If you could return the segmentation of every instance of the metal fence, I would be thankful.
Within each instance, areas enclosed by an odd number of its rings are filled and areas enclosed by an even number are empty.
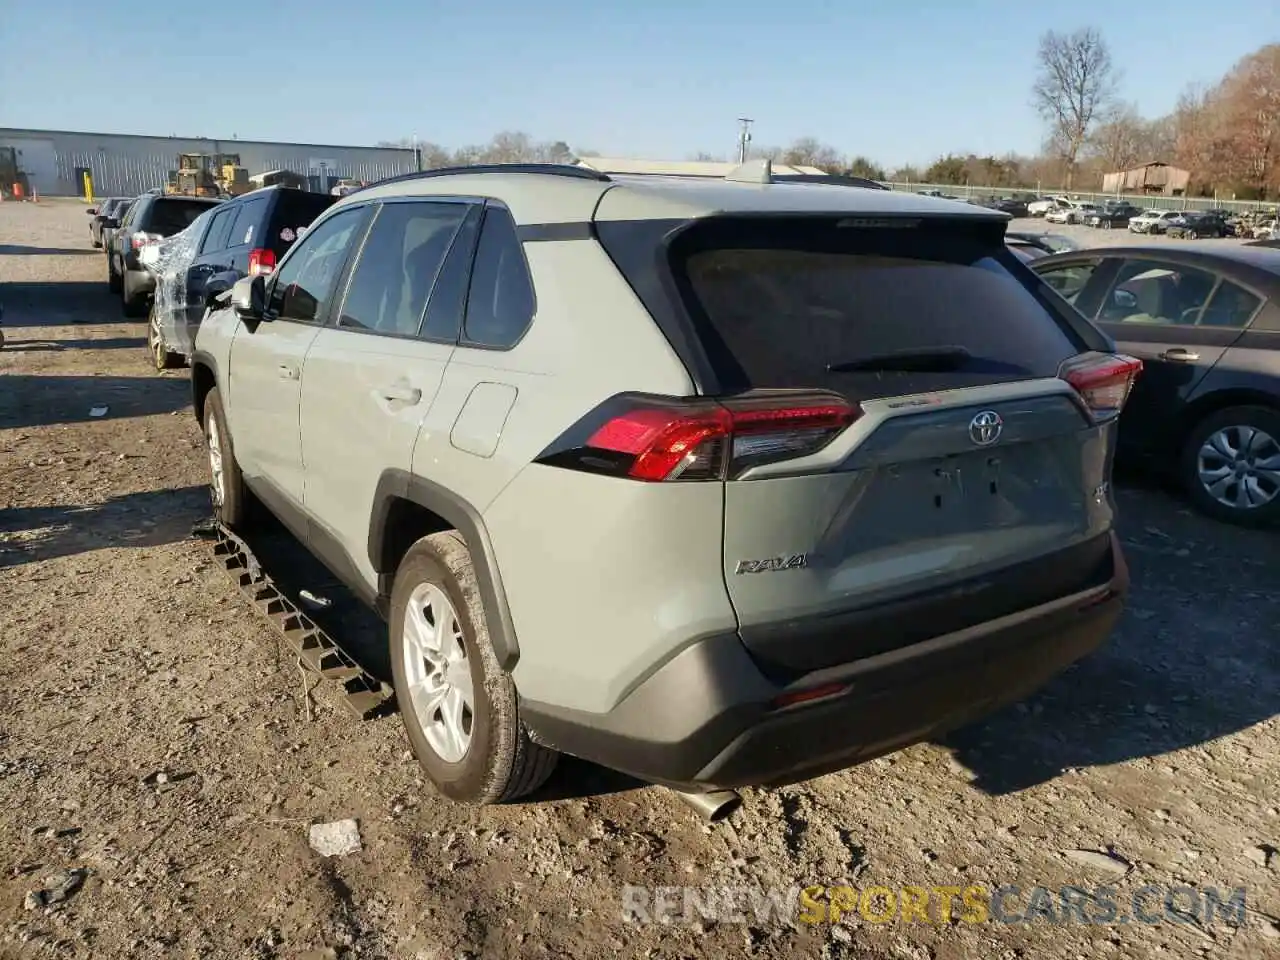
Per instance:
[[[950,196],[979,199],[1036,194],[1040,196],[1063,195],[1082,202],[1101,203],[1112,200],[1126,201],[1145,209],[1192,210],[1224,209],[1239,213],[1256,212],[1273,213],[1277,208],[1276,202],[1222,200],[1211,198],[1189,198],[1142,194],[1123,194],[1070,190],[1034,190],[1016,187],[959,186],[955,185],[885,181],[885,185],[896,191],[920,193],[924,191],[935,190]]]

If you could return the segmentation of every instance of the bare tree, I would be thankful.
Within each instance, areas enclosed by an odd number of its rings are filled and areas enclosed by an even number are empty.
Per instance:
[[[1119,78],[1109,50],[1099,30],[1088,26],[1067,35],[1051,31],[1042,36],[1038,50],[1039,70],[1033,89],[1033,101],[1040,114],[1050,124],[1050,140],[1065,161],[1068,187],[1081,153],[1097,119],[1114,97]]]
[[[1087,146],[1090,153],[1099,160],[1106,173],[1130,169],[1139,162],[1165,158],[1145,155],[1148,148],[1147,124],[1133,105],[1120,104],[1108,112],[1090,135]]]
[[[802,137],[784,151],[779,159],[783,163],[795,166],[808,166],[815,167],[830,173],[839,173],[844,167],[844,160],[835,148],[825,144],[812,137]]]

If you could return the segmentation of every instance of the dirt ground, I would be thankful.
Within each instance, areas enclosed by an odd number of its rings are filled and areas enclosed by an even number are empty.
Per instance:
[[[191,529],[207,512],[203,450],[189,407],[186,371],[155,375],[144,353],[144,326],[122,320],[79,203],[0,204],[0,298],[6,309],[0,367],[0,957],[136,958],[730,957],[848,957],[903,960],[1280,955],[1280,721],[1280,553],[1276,536],[1215,525],[1160,490],[1124,484],[1118,494],[1134,592],[1114,640],[1033,698],[951,738],[785,790],[751,790],[730,822],[708,827],[669,793],[569,761],[531,803],[478,810],[449,805],[422,781],[395,716],[363,723],[350,717],[328,682],[314,689]],[[1064,923],[870,922],[854,910],[838,927],[758,918],[664,925],[623,922],[623,885],[774,888],[839,885],[1117,887],[1121,906],[1143,885],[1247,888],[1246,922]],[[278,531],[256,545],[270,569],[337,601],[330,615],[342,638],[378,664],[379,629]],[[325,860],[308,846],[309,825],[347,818],[358,821],[363,850]]]

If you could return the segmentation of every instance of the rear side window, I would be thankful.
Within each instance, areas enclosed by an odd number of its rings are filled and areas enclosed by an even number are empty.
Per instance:
[[[401,202],[384,204],[369,232],[347,290],[339,320],[340,326],[402,336],[417,336],[428,298],[459,227],[468,212],[468,205],[459,203]]]
[[[502,349],[511,347],[521,338],[531,322],[535,309],[534,293],[515,223],[508,211],[501,207],[491,206],[486,210],[475,255],[464,323],[464,342],[468,345]]]
[[[218,252],[226,248],[229,232],[239,211],[234,207],[230,207],[215,214],[207,231],[200,247],[199,254]]]
[[[259,238],[262,232],[262,220],[265,215],[268,202],[266,198],[260,197],[240,203],[238,214],[230,230],[226,247],[263,246]]]
[[[158,198],[151,205],[145,228],[148,232],[169,236],[180,232],[188,226],[198,217],[209,210],[214,205],[206,202],[195,202],[174,198]]]
[[[725,217],[694,226],[672,244],[673,269],[707,349],[729,388],[829,388],[859,400],[1055,375],[1062,361],[1085,347],[1037,291],[1038,282],[1005,247],[999,232],[984,224],[938,221],[911,226],[863,226],[832,218],[784,220]]]

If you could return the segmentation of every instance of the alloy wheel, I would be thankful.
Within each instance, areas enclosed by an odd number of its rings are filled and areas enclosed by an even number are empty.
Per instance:
[[[434,583],[422,583],[413,590],[407,604],[401,640],[410,704],[428,745],[445,763],[458,763],[465,757],[472,738],[476,701],[466,642],[458,616],[447,594]]]

